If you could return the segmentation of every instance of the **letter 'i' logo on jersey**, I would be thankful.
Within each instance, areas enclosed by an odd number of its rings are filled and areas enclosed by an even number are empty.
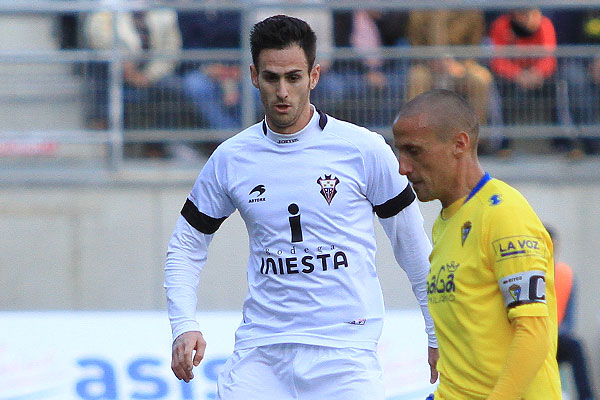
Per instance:
[[[325,175],[324,179],[320,177],[317,179],[317,183],[322,187],[320,192],[323,196],[329,205],[330,205],[333,198],[337,192],[336,187],[339,182],[339,180],[337,177],[331,178],[331,175]]]
[[[292,215],[289,219],[291,234],[292,238],[292,242],[299,242],[303,241],[303,238],[300,217],[298,204],[293,203],[288,206],[288,212]]]

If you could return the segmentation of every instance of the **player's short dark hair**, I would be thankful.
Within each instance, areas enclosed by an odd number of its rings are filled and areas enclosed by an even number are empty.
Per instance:
[[[308,63],[309,71],[312,69],[316,56],[316,35],[310,26],[304,21],[300,19],[284,15],[275,15],[255,24],[250,34],[250,44],[253,63],[258,69],[258,59],[262,50],[271,49],[283,49],[297,44],[304,52]]]

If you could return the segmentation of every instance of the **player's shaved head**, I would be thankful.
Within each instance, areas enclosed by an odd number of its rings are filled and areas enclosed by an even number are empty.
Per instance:
[[[461,131],[467,133],[470,139],[470,144],[472,149],[476,148],[479,131],[479,123],[477,114],[471,105],[459,95],[452,91],[441,89],[434,89],[416,96],[404,106],[398,115],[397,119],[408,118],[417,118],[419,127],[427,127],[433,130],[438,138],[442,141],[446,142],[455,134]]]

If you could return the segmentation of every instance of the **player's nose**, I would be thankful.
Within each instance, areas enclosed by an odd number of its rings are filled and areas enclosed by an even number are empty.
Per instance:
[[[284,83],[286,82],[281,82],[278,86],[276,94],[280,99],[284,99],[288,97],[288,89],[286,84]]]
[[[402,175],[407,175],[412,172],[412,165],[410,162],[407,158],[400,155],[399,158],[399,173]]]

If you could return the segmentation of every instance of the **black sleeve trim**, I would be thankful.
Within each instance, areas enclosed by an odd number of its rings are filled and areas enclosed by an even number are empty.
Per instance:
[[[410,185],[406,185],[408,186],[398,195],[382,204],[373,207],[375,212],[379,218],[389,218],[396,215],[413,202],[416,198],[416,197]]]
[[[521,305],[536,303],[546,303],[545,301],[541,300],[518,300],[520,301],[515,301],[511,303],[505,308],[510,309],[511,309]]]
[[[200,232],[206,234],[212,234],[216,232],[226,217],[218,218],[214,218],[207,215],[199,211],[193,202],[187,199],[181,211],[181,214],[186,220],[190,225]]]

